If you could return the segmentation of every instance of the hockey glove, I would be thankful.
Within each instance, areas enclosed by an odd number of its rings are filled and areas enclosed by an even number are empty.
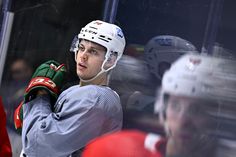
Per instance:
[[[23,101],[22,101],[17,108],[14,113],[14,124],[17,131],[17,132],[21,133],[22,128],[23,124]]]
[[[40,90],[44,89],[45,90],[49,93],[51,100],[52,103],[55,103],[56,100],[61,91],[60,92],[65,76],[65,72],[66,72],[64,64],[61,64],[61,65],[55,61],[51,60],[40,65],[36,70],[32,77],[32,79],[29,84],[25,91],[24,98],[24,103],[25,103],[33,99],[37,96],[37,92]]]

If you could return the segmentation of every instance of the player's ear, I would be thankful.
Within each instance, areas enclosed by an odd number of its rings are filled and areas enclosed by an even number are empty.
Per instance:
[[[104,69],[106,70],[113,66],[116,62],[118,55],[118,53],[116,52],[111,52],[109,55],[107,60],[105,64],[104,65]]]

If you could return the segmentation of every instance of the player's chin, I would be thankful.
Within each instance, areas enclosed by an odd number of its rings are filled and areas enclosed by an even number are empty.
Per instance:
[[[85,74],[82,72],[77,70],[77,76],[82,79],[86,78],[86,74]]]
[[[78,76],[86,76],[87,75],[85,70],[77,69],[76,71]]]
[[[78,75],[80,79],[84,80],[88,80],[92,79],[92,77],[78,73],[76,74]]]

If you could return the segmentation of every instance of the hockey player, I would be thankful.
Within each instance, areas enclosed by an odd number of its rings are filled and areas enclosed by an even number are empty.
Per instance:
[[[159,136],[151,133],[147,134],[141,131],[135,130],[123,130],[121,131],[104,135],[93,140],[86,146],[84,151],[82,155],[82,157],[165,157],[160,153],[165,150],[164,146],[163,148],[157,146],[159,143],[161,147],[164,142],[166,141],[161,141],[162,138]],[[157,147],[159,150],[159,152],[156,151]]]
[[[235,71],[236,61],[199,55],[186,55],[179,59],[172,65],[170,70],[165,73],[162,81],[162,85],[159,98],[155,106],[155,110],[160,116],[160,120],[164,123],[168,141],[166,145],[166,156],[197,157],[214,157],[218,156],[220,138],[225,138],[220,135],[229,135],[229,131],[234,127],[229,128],[224,126],[223,122],[229,123],[226,118],[227,116],[229,121],[235,113],[229,112],[232,108],[236,101],[235,89],[236,85],[236,75]]]
[[[11,147],[7,131],[6,126],[6,114],[5,114],[2,102],[2,98],[0,96],[0,156],[3,157],[12,157]]]
[[[25,93],[25,102],[23,106],[24,120],[22,133],[23,147],[24,154],[28,157],[65,157],[72,154],[74,155],[85,146],[88,141],[96,137],[109,132],[113,132],[121,129],[122,125],[122,110],[119,97],[116,92],[108,87],[108,81],[109,71],[116,66],[117,61],[121,58],[125,45],[125,39],[121,29],[118,26],[98,20],[89,23],[83,28],[73,42],[71,49],[75,54],[76,66],[76,71],[81,83],[71,87],[63,92],[57,97],[60,85],[64,76],[64,65],[60,65],[54,61],[50,61],[43,64],[37,69]],[[57,98],[56,104],[50,103]]]
[[[171,63],[178,59],[181,55],[192,53],[197,53],[197,50],[193,44],[188,41],[176,36],[166,35],[159,35],[150,39],[145,46],[143,58],[147,66],[146,73],[143,72],[139,75],[144,75],[148,81],[146,81],[141,90],[133,92],[127,99],[127,110],[125,110],[124,114],[127,124],[125,122],[125,126],[127,126],[140,129],[145,131],[149,131],[153,132],[159,128],[155,121],[155,117],[153,114],[153,110],[154,106],[156,89],[160,87],[161,82],[163,73],[170,68]],[[142,123],[145,121],[149,121],[149,123]],[[134,116],[125,116],[131,114]],[[163,131],[159,129],[158,133]]]
[[[186,55],[177,60],[164,75],[160,94],[157,98],[155,106],[155,112],[159,113],[161,122],[165,125],[166,137],[161,137],[157,135],[131,130],[104,136],[94,140],[86,147],[82,157],[94,157],[98,156],[107,157],[113,156],[122,157],[139,157],[140,152],[144,153],[143,157],[218,157],[224,156],[231,157],[235,156],[235,107],[236,97],[235,93],[236,81],[236,75],[235,71],[236,61],[229,60],[198,55]]]

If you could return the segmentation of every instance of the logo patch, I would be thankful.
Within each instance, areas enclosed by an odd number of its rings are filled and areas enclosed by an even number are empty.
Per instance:
[[[189,58],[189,59],[186,65],[188,69],[193,71],[201,62],[201,59],[197,58]]]
[[[94,24],[99,25],[103,24],[101,23],[103,22],[95,21]]]
[[[116,28],[117,34],[119,37],[123,38],[124,36],[122,30],[120,28]]]
[[[160,38],[156,39],[155,38],[155,42],[159,45],[164,46],[172,46],[172,39],[166,38],[158,39]]]

